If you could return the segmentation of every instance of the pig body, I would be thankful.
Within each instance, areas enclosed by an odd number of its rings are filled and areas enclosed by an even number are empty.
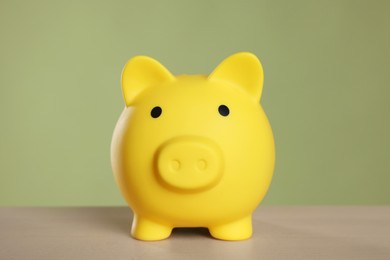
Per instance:
[[[174,76],[157,61],[143,56],[135,57],[127,63],[122,74],[122,88],[126,106],[119,119],[114,131],[111,148],[111,161],[116,182],[134,214],[131,235],[137,239],[144,240],[160,240],[168,237],[174,227],[207,227],[213,237],[224,240],[241,240],[249,238],[252,233],[251,215],[266,193],[271,181],[274,165],[274,142],[271,128],[267,118],[259,102],[261,95],[263,76],[261,64],[254,55],[247,53],[238,53],[228,58],[219,65],[210,76],[198,75],[190,75]]]

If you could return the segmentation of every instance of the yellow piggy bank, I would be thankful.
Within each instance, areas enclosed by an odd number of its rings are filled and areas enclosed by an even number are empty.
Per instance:
[[[263,71],[260,61],[252,53],[238,53],[227,58],[209,75],[185,75],[173,76],[167,69],[154,59],[139,55],[127,63],[122,73],[122,91],[126,106],[119,119],[114,131],[111,147],[111,159],[114,176],[123,195],[134,213],[131,233],[134,238],[142,240],[159,240],[167,238],[175,227],[207,227],[214,238],[225,240],[242,240],[251,237],[252,233],[251,215],[266,193],[272,178],[275,158],[273,134],[267,118],[259,102],[261,96],[263,83]]]

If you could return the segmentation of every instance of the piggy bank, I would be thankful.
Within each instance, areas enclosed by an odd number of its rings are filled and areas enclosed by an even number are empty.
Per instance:
[[[237,53],[222,61],[210,75],[173,75],[162,65],[154,59],[144,56],[137,56],[127,62],[122,73],[122,91],[125,103],[125,107],[114,130],[111,146],[111,163],[116,182],[129,206],[134,213],[131,234],[136,239],[149,241],[167,239],[175,227],[207,227],[212,237],[223,240],[242,240],[250,238],[252,234],[252,213],[266,194],[272,178],[275,158],[273,134],[268,120],[260,104],[263,82],[263,71],[260,61],[252,53]]]

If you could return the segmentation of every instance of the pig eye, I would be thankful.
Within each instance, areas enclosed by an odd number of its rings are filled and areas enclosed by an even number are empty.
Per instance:
[[[220,105],[218,108],[219,114],[225,117],[229,115],[230,112],[228,107],[225,105]]]
[[[162,111],[161,107],[157,106],[155,107],[151,110],[151,113],[150,113],[153,118],[157,118],[161,115]]]

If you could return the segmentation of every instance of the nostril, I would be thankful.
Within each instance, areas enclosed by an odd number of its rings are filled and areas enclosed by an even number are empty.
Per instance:
[[[197,164],[198,168],[203,171],[206,170],[207,166],[207,162],[203,159],[199,159]]]
[[[179,160],[176,159],[171,161],[171,166],[174,171],[176,171],[180,170],[181,166],[181,164]]]

